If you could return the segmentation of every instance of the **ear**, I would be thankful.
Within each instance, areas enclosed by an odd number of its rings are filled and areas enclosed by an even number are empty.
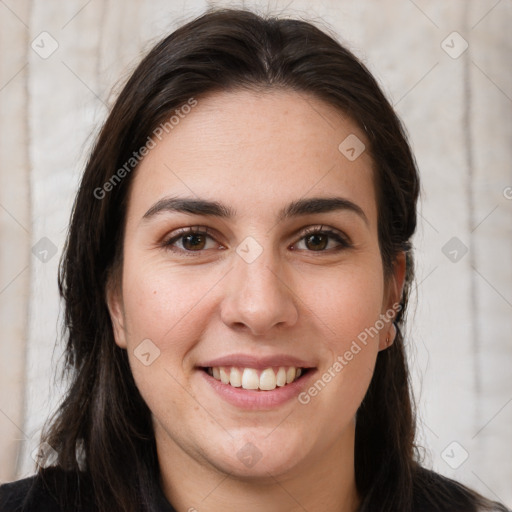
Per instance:
[[[124,308],[122,298],[122,289],[118,279],[109,276],[106,288],[106,301],[112,323],[115,342],[120,348],[127,349],[126,337]]]
[[[382,314],[386,320],[386,325],[381,331],[379,341],[379,351],[388,348],[394,342],[396,335],[396,328],[394,324],[394,319],[399,311],[406,275],[406,253],[402,250],[394,259],[392,274],[387,278],[385,297],[384,297]]]

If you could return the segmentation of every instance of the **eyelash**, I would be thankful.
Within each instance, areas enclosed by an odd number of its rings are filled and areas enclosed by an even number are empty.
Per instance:
[[[214,239],[213,235],[208,227],[202,226],[195,226],[180,229],[168,239],[163,241],[162,246],[166,249],[179,254],[187,256],[196,256],[198,252],[199,254],[205,250],[195,251],[186,251],[188,250],[173,247],[173,244],[188,235],[205,235],[213,239]]]
[[[313,235],[320,234],[326,235],[335,240],[339,245],[335,250],[347,249],[352,245],[348,237],[338,232],[328,228],[324,228],[324,226],[313,226],[305,229],[301,234],[299,241],[301,241],[309,236]],[[326,250],[322,251],[307,251],[310,252],[326,252]]]
[[[173,244],[188,235],[205,235],[213,239],[215,239],[210,228],[203,226],[195,226],[180,229],[171,237],[163,241],[162,245],[165,249],[188,256],[193,256],[204,251],[205,249],[194,251],[187,250],[173,247]],[[311,253],[317,252],[322,253],[341,250],[349,248],[353,245],[347,237],[338,232],[323,226],[315,226],[313,227],[309,227],[302,231],[300,238],[294,245],[303,240],[309,236],[319,234],[325,235],[334,240],[340,245],[334,248],[317,251],[310,250]]]

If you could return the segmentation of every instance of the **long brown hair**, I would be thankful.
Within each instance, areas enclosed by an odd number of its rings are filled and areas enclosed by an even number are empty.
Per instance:
[[[105,300],[107,282],[122,265],[123,235],[129,187],[136,169],[136,161],[126,167],[134,152],[146,144],[156,127],[168,121],[170,115],[193,98],[198,100],[207,93],[245,88],[259,90],[278,87],[312,94],[350,117],[366,132],[374,165],[375,186],[378,193],[378,236],[385,271],[389,273],[398,252],[407,250],[407,273],[401,311],[396,319],[397,337],[391,348],[379,353],[373,379],[356,417],[355,473],[358,490],[363,499],[361,511],[397,512],[419,509],[421,502],[444,505],[443,509],[470,511],[483,504],[475,494],[461,486],[433,476],[420,468],[414,453],[415,425],[402,331],[414,266],[409,242],[416,228],[416,205],[419,189],[417,168],[400,121],[367,68],[331,36],[306,21],[259,16],[246,10],[212,10],[183,26],[157,44],[141,62],[121,92],[96,141],[87,164],[74,205],[67,242],[60,266],[59,289],[65,304],[66,366],[71,383],[61,406],[49,422],[43,439],[58,452],[57,466],[68,471],[68,484],[57,491],[62,500],[78,508],[80,499],[74,491],[77,479],[86,479],[92,487],[94,500],[100,510],[145,511],[150,501],[151,490],[159,475],[150,411],[140,395],[131,374],[126,352],[116,345]],[[126,169],[121,179],[112,180],[120,168]]]

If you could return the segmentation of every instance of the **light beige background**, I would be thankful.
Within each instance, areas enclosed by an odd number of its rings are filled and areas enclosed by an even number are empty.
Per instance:
[[[409,350],[420,414],[419,442],[424,448],[425,464],[512,506],[512,274],[512,63],[512,2],[508,0],[411,1],[407,0],[326,0],[322,2],[284,1],[244,3],[263,12],[283,13],[326,22],[377,76],[408,128],[424,182],[419,231],[415,239],[418,260],[417,305],[409,329]],[[112,87],[126,76],[153,42],[215,2],[196,1],[0,0],[0,327],[0,479],[5,481],[31,474],[35,468],[31,456],[41,424],[61,397],[61,387],[53,379],[63,346],[53,347],[60,336],[60,314],[56,281],[58,260],[62,250],[71,204],[90,144],[112,101]],[[443,248],[455,236],[457,246]],[[461,243],[469,250],[462,256]],[[53,44],[59,47],[48,56]]]

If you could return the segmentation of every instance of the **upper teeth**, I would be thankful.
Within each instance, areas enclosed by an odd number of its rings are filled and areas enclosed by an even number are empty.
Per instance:
[[[223,367],[208,368],[208,373],[218,380],[225,384],[229,384],[234,387],[241,387],[248,390],[274,390],[276,386],[281,387],[292,382],[298,378],[302,372],[301,368],[289,367],[278,367],[277,372],[271,367],[264,369],[259,375],[258,370],[251,368]]]

